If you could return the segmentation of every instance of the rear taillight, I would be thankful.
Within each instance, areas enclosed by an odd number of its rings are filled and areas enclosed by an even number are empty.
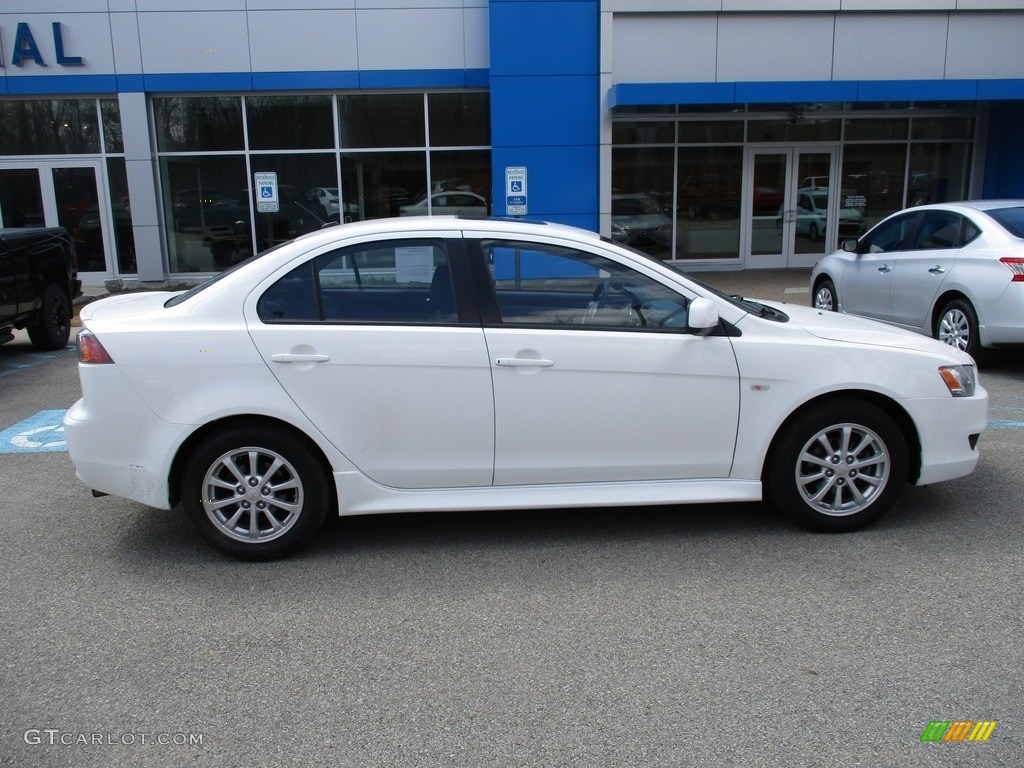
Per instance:
[[[999,261],[1012,272],[1011,282],[1024,282],[1024,257],[1002,257]]]
[[[79,363],[100,364],[110,364],[114,363],[113,359],[105,349],[96,336],[90,330],[82,330],[77,337],[77,344]]]

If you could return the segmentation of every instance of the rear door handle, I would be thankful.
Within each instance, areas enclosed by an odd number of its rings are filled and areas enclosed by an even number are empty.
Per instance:
[[[278,363],[313,363],[326,362],[330,360],[330,356],[323,354],[315,354],[311,353],[307,354],[293,353],[280,353],[271,355],[271,361]]]
[[[554,361],[546,359],[526,358],[503,358],[496,359],[496,365],[503,367],[550,367],[554,365]]]
[[[927,270],[932,274],[943,274],[945,271],[945,269],[939,265],[937,265]]]
[[[887,265],[883,265],[878,267],[878,271],[881,273],[888,273],[892,271],[890,267]]]

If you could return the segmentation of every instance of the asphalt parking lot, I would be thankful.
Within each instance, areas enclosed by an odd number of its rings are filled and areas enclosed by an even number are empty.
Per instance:
[[[805,534],[758,504],[351,518],[332,522],[312,549],[282,562],[255,564],[229,560],[201,544],[178,516],[114,498],[95,499],[76,481],[56,424],[79,394],[73,351],[39,356],[20,340],[0,347],[0,562],[7,577],[0,611],[3,663],[0,678],[0,764],[15,766],[780,766],[1019,766],[1024,760],[1024,617],[1021,491],[1024,486],[1024,362],[1019,353],[999,354],[980,375],[992,398],[979,470],[961,481],[905,491],[894,512],[865,532],[836,536]],[[770,276],[696,275],[730,292],[807,303],[806,272]],[[987,741],[921,741],[931,722],[997,722]]]

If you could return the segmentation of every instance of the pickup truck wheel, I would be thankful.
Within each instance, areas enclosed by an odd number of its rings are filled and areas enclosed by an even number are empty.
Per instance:
[[[66,293],[55,283],[48,283],[45,288],[42,297],[42,303],[35,321],[27,329],[30,340],[37,349],[46,351],[63,349],[69,341],[71,313],[69,302]]]

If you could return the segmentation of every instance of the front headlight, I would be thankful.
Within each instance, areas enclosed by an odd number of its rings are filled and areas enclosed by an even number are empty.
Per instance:
[[[939,372],[952,397],[970,397],[974,395],[976,384],[975,367],[968,365],[956,365],[954,366],[943,366],[939,368]]]

